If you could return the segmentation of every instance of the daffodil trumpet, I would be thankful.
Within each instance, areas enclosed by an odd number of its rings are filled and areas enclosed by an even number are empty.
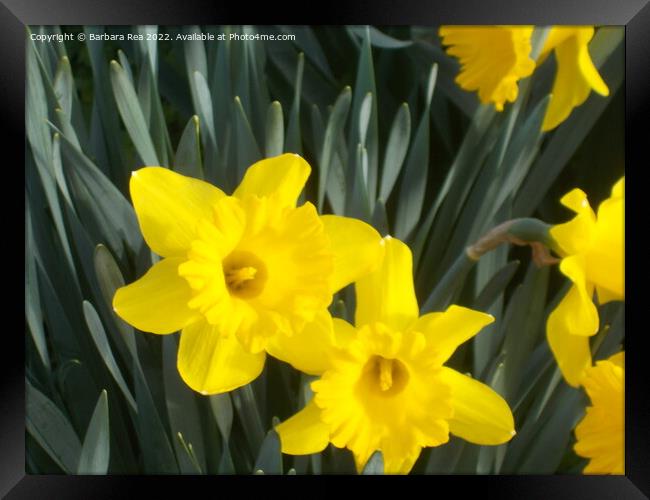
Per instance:
[[[605,360],[597,361],[595,365],[586,369],[581,384],[588,396],[591,404],[587,407],[585,415],[575,428],[576,442],[574,449],[577,455],[590,459],[583,471],[584,474],[624,474],[625,436],[624,378],[625,374],[624,352],[620,352]]]

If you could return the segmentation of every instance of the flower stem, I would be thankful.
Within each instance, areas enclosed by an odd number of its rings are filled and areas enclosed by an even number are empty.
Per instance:
[[[551,255],[550,249],[559,254],[559,247],[550,234],[550,225],[533,218],[520,218],[507,221],[493,228],[462,252],[432,291],[422,307],[422,313],[445,309],[452,300],[454,295],[462,284],[467,274],[483,255],[504,243],[514,244],[519,246],[530,245],[533,252],[533,260],[538,267],[555,264],[560,260]]]

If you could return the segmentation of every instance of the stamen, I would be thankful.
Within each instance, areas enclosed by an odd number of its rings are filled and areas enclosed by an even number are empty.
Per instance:
[[[246,282],[254,279],[257,273],[257,269],[251,266],[249,266],[236,269],[228,270],[225,274],[226,283],[228,287],[235,290],[239,290],[244,286]]]
[[[387,359],[381,357],[379,360],[380,389],[383,391],[387,391],[392,387],[393,383],[393,360]]]
[[[223,260],[223,273],[226,286],[231,295],[235,296],[241,299],[251,299],[257,297],[263,292],[267,279],[267,272],[265,264],[256,256],[250,252],[242,251],[235,251]]]

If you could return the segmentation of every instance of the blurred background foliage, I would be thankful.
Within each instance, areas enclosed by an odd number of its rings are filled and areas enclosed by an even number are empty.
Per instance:
[[[513,217],[537,217],[551,224],[566,221],[570,215],[558,202],[572,187],[582,187],[595,207],[624,173],[623,27],[599,28],[589,47],[592,57],[611,92],[607,99],[593,94],[557,129],[544,135],[539,131],[555,71],[552,57],[521,84],[518,100],[499,113],[453,83],[459,64],[443,52],[435,27],[152,27],[32,27],[27,32],[25,216],[26,388],[26,470],[30,473],[354,473],[351,453],[330,446],[321,454],[302,457],[281,456],[273,425],[301,408],[310,396],[309,379],[278,360],[270,360],[256,382],[227,394],[200,397],[183,384],[176,370],[177,335],[159,336],[138,332],[113,314],[110,303],[116,288],[141,276],[157,258],[144,243],[128,195],[129,172],[145,165],[160,165],[206,180],[231,193],[247,167],[260,158],[287,151],[302,154],[314,168],[302,199],[314,202],[322,212],[356,216],[407,242],[413,251],[416,289],[423,312],[440,309],[452,302],[492,313],[498,320],[458,350],[448,364],[491,385],[510,402],[518,434],[510,443],[496,447],[475,446],[452,437],[447,445],[423,451],[412,473],[580,473],[585,462],[572,451],[574,425],[583,415],[587,397],[563,383],[543,334],[546,317],[569,287],[556,268],[536,268],[527,249],[501,247],[483,257],[471,271],[451,283],[442,279],[465,247],[495,225]],[[592,343],[596,360],[618,351],[623,340],[623,304],[601,306],[601,330]],[[225,41],[175,40],[178,34],[293,34],[294,41]],[[337,294],[330,311],[351,320],[355,306],[351,287]],[[89,41],[91,34],[143,34],[144,41]],[[75,41],[47,43],[32,41],[29,34],[71,33]],[[538,50],[546,32],[538,28],[532,50]],[[374,459],[365,472],[377,472]]]

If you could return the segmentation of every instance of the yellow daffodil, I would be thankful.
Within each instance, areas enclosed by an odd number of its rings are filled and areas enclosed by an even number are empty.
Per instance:
[[[620,352],[603,361],[598,361],[596,365],[587,369],[582,383],[591,401],[591,406],[586,409],[586,414],[575,430],[577,442],[573,448],[578,455],[591,459],[583,471],[586,474],[624,474],[624,352]]]
[[[485,104],[492,102],[498,111],[503,111],[505,101],[514,102],[518,94],[518,80],[532,74],[535,68],[535,61],[530,58],[531,46],[530,40],[533,30],[533,26],[442,26],[439,31],[443,44],[448,46],[447,53],[458,58],[461,65],[461,71],[455,80],[460,87],[469,91],[478,91],[479,100]]]
[[[429,313],[419,317],[412,275],[412,255],[407,246],[398,240],[385,237],[386,252],[381,268],[356,282],[356,328],[341,319],[321,316],[319,329],[313,328],[310,335],[303,335],[300,345],[284,351],[284,360],[312,374],[322,375],[310,385],[315,394],[305,408],[276,427],[284,453],[300,455],[321,452],[330,442],[339,447],[346,447],[353,452],[357,468],[360,472],[374,451],[382,451],[385,473],[409,473],[423,447],[437,446],[448,442],[450,432],[471,442],[484,445],[496,445],[509,441],[515,433],[512,413],[506,402],[487,385],[443,365],[459,345],[474,336],[480,329],[494,321],[493,316],[462,307],[451,306],[444,312]]]
[[[311,203],[295,206],[311,170],[306,161],[297,155],[285,154],[258,162],[250,167],[232,196],[203,181],[183,176],[161,167],[146,167],[133,172],[130,184],[131,197],[144,238],[152,250],[163,257],[139,280],[118,290],[114,296],[113,307],[119,316],[140,330],[160,334],[167,334],[182,330],[178,355],[178,369],[185,382],[195,390],[206,394],[225,392],[246,384],[258,376],[263,368],[267,341],[277,335],[289,336],[299,331],[330,304],[333,293],[378,266],[383,255],[381,237],[372,227],[358,220],[336,216],[319,216]]]
[[[538,60],[541,64],[551,50],[555,51],[557,70],[552,90],[552,96],[546,112],[542,126],[542,131],[547,131],[556,127],[569,116],[574,107],[581,105],[587,98],[591,90],[603,96],[609,95],[609,90],[595,67],[588,50],[588,44],[594,34],[594,26],[554,26],[550,31]]]
[[[558,305],[549,316],[547,323],[547,339],[564,377],[570,385],[577,387],[586,369],[592,364],[588,338],[598,332],[599,320],[597,308],[593,301],[594,290],[600,304],[615,300],[624,300],[624,177],[614,185],[610,197],[601,203],[596,215],[588,203],[586,194],[581,189],[574,189],[561,199],[561,203],[578,214],[571,221],[552,227],[550,233],[557,244],[561,253],[560,271],[572,281],[573,285]]]
[[[467,27],[442,26],[439,33],[443,44],[448,46],[447,53],[458,58],[461,64],[461,71],[455,80],[460,87],[469,91],[477,91],[481,103],[494,103],[496,111],[503,111],[505,101],[514,102],[518,94],[518,81],[531,75],[536,67],[546,60],[551,51],[555,51],[557,70],[552,90],[552,96],[542,124],[542,131],[553,130],[569,116],[573,108],[582,104],[587,98],[591,90],[603,96],[609,95],[609,89],[599,74],[588,51],[588,45],[594,34],[594,26],[555,26],[551,28],[536,63],[531,57],[531,46],[532,26],[483,26]]]

